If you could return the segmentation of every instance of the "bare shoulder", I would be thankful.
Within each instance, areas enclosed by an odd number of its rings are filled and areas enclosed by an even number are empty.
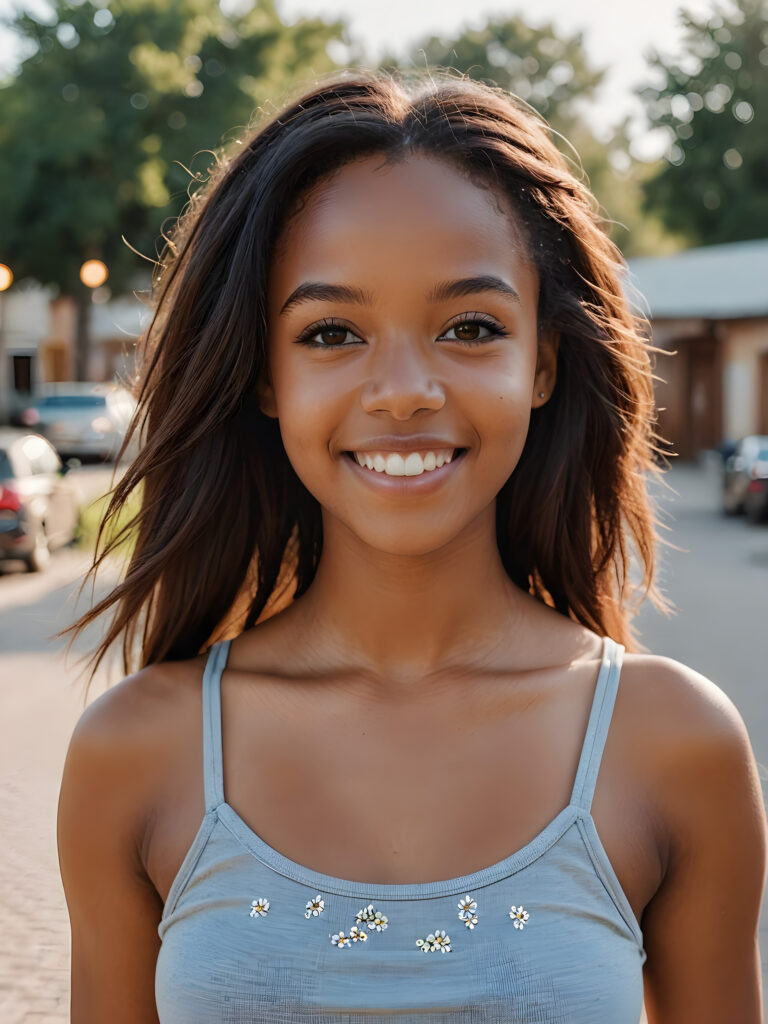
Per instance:
[[[72,1019],[80,1021],[156,1021],[154,975],[162,901],[145,868],[144,849],[162,778],[160,758],[170,736],[178,735],[180,721],[193,714],[195,682],[195,658],[189,662],[150,666],[127,678],[94,700],[83,712],[73,732],[66,757],[59,796],[57,831],[60,870],[69,912],[72,938]]]
[[[620,691],[638,729],[642,730],[658,756],[678,758],[695,755],[697,750],[710,750],[714,747],[735,748],[749,746],[747,730],[741,714],[729,696],[716,683],[687,665],[668,657],[644,654],[625,654],[621,677]]]
[[[766,871],[766,817],[758,769],[744,720],[729,696],[714,682],[688,666],[666,657],[635,654],[627,656],[617,701],[622,735],[639,776],[642,771],[665,841],[663,877],[641,920],[647,958],[644,973],[646,1011],[650,1024],[719,1024],[723,1020],[760,1021],[760,953],[757,941],[759,915]],[[712,927],[712,904],[727,911],[727,928]]]
[[[71,741],[85,755],[97,758],[117,759],[145,754],[161,739],[168,739],[173,720],[189,714],[199,705],[199,687],[202,670],[202,658],[179,662],[169,662],[150,665],[127,677],[103,693],[88,705],[78,720]]]
[[[716,683],[690,667],[668,657],[645,654],[627,654],[622,672],[617,708],[621,707],[622,738],[652,789],[653,802],[666,828],[671,848],[682,849],[702,836],[715,820],[724,820],[723,815],[741,815],[733,826],[759,837],[763,833],[765,816],[758,770],[746,725],[735,703]]]
[[[112,827],[119,823],[122,836],[140,848],[162,787],[168,763],[194,729],[199,730],[201,658],[181,662],[150,665],[126,678],[100,695],[87,706],[73,730],[64,767],[61,807],[67,807],[69,797],[86,806],[108,806]]]

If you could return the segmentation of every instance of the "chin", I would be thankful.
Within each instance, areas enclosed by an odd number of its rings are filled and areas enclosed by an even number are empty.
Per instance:
[[[471,524],[444,524],[441,528],[432,521],[422,519],[417,523],[407,521],[404,517],[393,516],[385,522],[377,522],[371,518],[364,523],[357,523],[347,520],[344,525],[346,530],[360,547],[385,556],[417,559],[427,557],[445,549],[460,540],[461,535]]]
[[[444,548],[449,541],[445,543],[436,542],[434,537],[428,538],[410,538],[407,542],[400,538],[393,538],[387,543],[378,538],[375,542],[369,541],[365,545],[374,551],[390,557],[398,557],[415,559],[428,557]]]

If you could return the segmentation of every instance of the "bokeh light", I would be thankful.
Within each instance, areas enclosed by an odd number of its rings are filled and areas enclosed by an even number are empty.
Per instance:
[[[108,270],[105,264],[100,260],[94,258],[83,263],[80,269],[80,279],[84,285],[90,288],[97,288],[104,284],[108,277]]]

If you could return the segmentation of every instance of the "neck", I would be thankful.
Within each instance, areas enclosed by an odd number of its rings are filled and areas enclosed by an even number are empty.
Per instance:
[[[436,551],[410,556],[382,552],[364,544],[336,520],[324,521],[323,552],[314,582],[300,602],[309,644],[316,650],[322,637],[322,647],[377,680],[385,680],[388,686],[403,687],[452,667],[476,664],[521,620],[525,604],[531,600],[511,582],[501,562],[495,536],[494,507],[489,508],[448,545]]]

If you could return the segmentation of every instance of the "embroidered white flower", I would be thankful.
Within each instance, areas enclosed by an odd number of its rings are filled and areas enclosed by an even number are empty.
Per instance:
[[[319,893],[315,898],[307,902],[306,907],[305,916],[308,920],[311,916],[317,916],[324,911],[324,902]]]
[[[509,915],[513,922],[516,929],[522,930],[529,919],[530,915],[522,906],[518,906],[512,905],[510,909]]]
[[[478,922],[478,916],[474,913],[477,909],[477,902],[468,895],[466,895],[458,902],[458,916],[465,924],[467,928],[474,929]]]
[[[250,916],[255,918],[255,917],[259,916],[263,917],[267,915],[270,904],[267,899],[262,898],[258,900],[253,900],[251,904]]]
[[[372,903],[357,912],[355,919],[357,924],[367,923],[370,929],[379,932],[385,930],[388,926],[388,918],[379,911],[375,911]]]
[[[346,936],[344,932],[342,931],[331,936],[333,944],[340,948],[351,945],[352,940],[350,936]]]
[[[350,929],[350,937],[353,942],[362,941],[366,941],[368,936],[366,932],[358,927],[357,925],[353,925]]]
[[[431,933],[424,939],[420,939],[416,940],[416,945],[421,948],[422,952],[435,952],[439,950],[442,953],[446,953],[451,952],[450,939],[444,930],[436,930],[435,933]]]

